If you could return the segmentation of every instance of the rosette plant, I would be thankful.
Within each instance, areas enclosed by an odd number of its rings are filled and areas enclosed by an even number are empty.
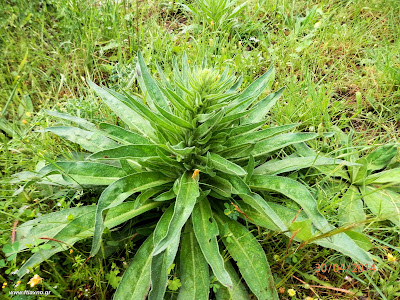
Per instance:
[[[96,206],[77,207],[53,213],[25,223],[17,229],[18,253],[39,237],[44,245],[18,270],[21,277],[27,270],[58,252],[68,249],[77,241],[93,236],[91,258],[102,248],[102,237],[105,228],[131,226],[130,233],[144,220],[149,227],[136,233],[144,240],[127,269],[114,295],[114,299],[163,299],[166,292],[169,268],[175,262],[182,286],[176,294],[178,299],[209,299],[210,278],[219,282],[221,287],[214,292],[217,299],[248,299],[250,292],[260,299],[278,299],[266,254],[249,229],[251,223],[277,231],[290,237],[297,232],[296,240],[302,240],[302,232],[311,231],[316,244],[335,249],[362,263],[372,263],[370,256],[344,233],[335,234],[335,229],[319,211],[310,188],[286,176],[264,175],[262,166],[276,156],[276,152],[295,144],[318,138],[318,134],[293,132],[299,124],[267,127],[266,115],[282,94],[283,89],[261,97],[274,78],[274,68],[269,70],[240,92],[241,78],[237,79],[228,69],[221,73],[205,66],[190,68],[185,53],[183,57],[181,71],[175,59],[171,80],[167,79],[159,67],[159,81],[152,77],[140,52],[138,58],[137,77],[142,95],[114,91],[88,81],[94,91],[125,125],[102,124],[98,126],[80,118],[57,112],[48,112],[54,116],[76,123],[78,127],[66,126],[51,127],[44,130],[78,143],[86,152],[81,160],[55,162],[41,168],[34,176],[44,184],[57,184],[83,188],[97,186],[103,190]],[[325,159],[324,164],[347,164],[343,160]],[[301,209],[301,213],[283,204],[289,202]]]

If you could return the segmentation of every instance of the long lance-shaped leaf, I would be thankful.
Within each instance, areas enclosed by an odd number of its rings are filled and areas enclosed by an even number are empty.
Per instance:
[[[102,215],[105,210],[118,205],[130,196],[135,193],[149,188],[158,186],[171,181],[171,179],[158,172],[140,172],[122,178],[106,188],[101,195],[97,206],[95,222],[95,228],[91,252],[92,257],[97,253],[100,247],[101,238],[104,228],[103,217]]]
[[[76,127],[61,126],[57,126],[44,129],[43,132],[51,132],[59,136],[69,140],[74,143],[78,144],[84,149],[91,152],[95,152],[116,147],[120,145],[119,144],[103,135],[101,133],[84,130]]]
[[[75,182],[81,185],[109,185],[115,181],[127,175],[123,169],[113,166],[106,164],[84,161],[80,161],[76,162],[57,162],[51,165],[48,165],[43,168],[39,170],[38,175],[42,177],[50,173],[56,172],[67,173],[66,179],[68,180],[69,178]]]
[[[260,122],[258,121],[264,120],[269,111],[275,104],[279,99],[283,93],[285,87],[281,87],[278,91],[270,94],[255,105],[252,108],[252,112],[250,112],[248,116],[242,118],[241,121],[242,124],[253,123]]]
[[[221,284],[232,289],[232,281],[224,266],[224,261],[220,253],[216,236],[219,235],[218,226],[213,218],[211,208],[207,198],[205,198],[197,203],[193,211],[192,216],[193,229],[202,252],[205,258],[213,271],[215,277],[219,280]]]
[[[367,252],[361,248],[346,234],[335,234],[328,237],[317,239],[311,242],[318,245],[338,251],[363,264],[371,264],[373,263]],[[310,220],[304,212],[299,213],[297,210],[294,210],[272,202],[268,202],[268,204],[275,212],[284,223],[286,227],[290,227],[293,223],[294,218],[299,222]],[[251,219],[246,220],[256,225],[276,231],[280,231],[268,216],[257,211],[252,207],[244,203],[238,203],[243,212]],[[291,238],[293,234],[287,231],[286,235]],[[297,234],[294,239],[297,240],[302,241]],[[316,229],[312,230],[316,232]]]
[[[174,208],[174,213],[168,228],[168,231],[164,239],[163,239],[157,244],[155,246],[153,255],[156,255],[162,252],[175,238],[179,233],[187,220],[190,216],[194,207],[196,200],[199,195],[199,185],[197,180],[191,176],[190,172],[185,172],[180,179],[178,187],[178,191],[176,200]]]
[[[218,289],[216,293],[216,300],[248,300],[249,296],[247,291],[241,280],[233,267],[229,261],[225,261],[225,268],[227,271],[233,282],[233,286],[231,290],[223,286]]]
[[[358,164],[345,161],[344,160],[317,156],[318,157],[290,157],[275,161],[269,161],[259,166],[254,170],[254,174],[276,175],[281,173],[293,171],[316,166],[335,165],[357,166]]]
[[[256,100],[258,97],[264,90],[273,79],[274,75],[275,77],[275,72],[273,67],[271,67],[268,71],[261,76],[246,88],[236,100],[231,103],[234,104],[239,104],[243,102],[243,104],[236,107],[233,113],[237,112],[242,111],[247,108],[248,104],[248,103],[244,100],[250,97]]]
[[[300,123],[294,123],[296,124],[291,124],[274,127],[272,127],[265,129],[253,132],[247,132],[236,136],[232,136],[228,139],[224,145],[224,146],[231,147],[241,145],[243,144],[254,143],[270,137],[277,134],[296,128]]]
[[[362,189],[363,195],[363,199],[370,211],[378,217],[392,221],[395,225],[400,226],[400,194],[390,190],[386,189],[380,189],[368,186]]]
[[[247,173],[243,168],[236,164],[228,160],[217,154],[208,152],[207,155],[207,159],[210,164],[215,168],[220,171],[225,173],[240,176],[245,176]]]
[[[154,231],[153,238],[153,244],[156,245],[158,244],[167,236],[169,228],[174,212],[174,207],[175,203],[173,203],[167,208],[163,214],[158,222]]]
[[[174,124],[183,128],[189,129],[193,129],[193,128],[192,124],[191,124],[185,120],[173,114],[166,111],[160,107],[161,106],[156,105],[157,110],[168,120]]]
[[[221,234],[225,237],[223,240],[224,244],[231,255],[236,262],[242,275],[250,289],[258,299],[274,299],[279,300],[276,290],[273,277],[266,257],[264,251],[253,235],[243,226],[237,222],[228,218],[222,213],[214,214],[214,217],[218,224]]]
[[[148,120],[149,120],[153,127],[156,128],[158,127],[156,126],[160,126],[174,133],[179,133],[179,130],[171,124],[169,120],[164,117],[164,116],[157,114],[151,110],[149,108],[133,97],[125,92],[124,93],[130,100],[136,112],[140,114]]]
[[[253,175],[249,182],[250,188],[254,190],[265,190],[277,192],[282,194],[293,200],[298,203],[312,220],[316,227],[323,232],[333,229],[333,228],[327,221],[319,211],[317,206],[317,202],[305,186],[298,182],[292,179],[284,177],[277,176],[263,175]]]
[[[102,130],[106,132],[107,137],[108,137],[121,143],[126,144],[151,144],[150,141],[141,135],[125,129],[119,126],[114,125],[106,123],[101,123],[99,126]]]
[[[209,300],[209,271],[207,262],[202,253],[192,228],[190,221],[188,221],[185,226],[181,239],[180,254],[180,265],[181,281],[182,285],[179,292],[178,300],[194,299],[199,300]]]
[[[168,102],[167,102],[158,86],[154,80],[151,76],[148,70],[145,62],[141,53],[142,52],[138,52],[138,63],[140,67],[140,71],[141,73],[140,75],[143,79],[143,81],[146,86],[147,92],[151,99],[157,103],[160,107],[169,112],[170,112],[170,107],[168,106]]]
[[[338,211],[338,218],[339,216],[340,225],[347,225],[356,223],[364,221],[366,217],[363,206],[362,197],[357,188],[351,185],[346,192],[342,196]],[[362,231],[362,226],[352,229],[355,231]]]
[[[105,150],[94,153],[88,157],[91,159],[118,159],[129,158],[136,159],[134,158],[144,159],[152,157],[157,157],[157,151],[158,145],[151,145],[145,144],[147,145],[128,145],[116,147],[112,149]]]
[[[252,192],[248,185],[240,178],[236,176],[231,176],[227,179],[231,183],[233,188],[233,192],[243,199],[245,203],[249,205],[259,213],[264,215],[272,221],[278,229],[279,228],[283,232],[287,231],[288,229],[282,220],[261,196],[256,193]]]
[[[114,95],[92,82],[93,81],[88,80],[89,85],[94,89],[97,94],[103,101],[116,115],[120,117],[122,121],[126,124],[132,129],[137,131],[145,136],[151,138],[153,141],[155,137],[154,131],[149,122],[145,119],[138,113]]]
[[[162,252],[152,258],[151,269],[151,290],[148,299],[151,300],[163,300],[167,285],[168,281],[168,270],[175,258],[178,249],[180,238],[180,231],[172,243]]]
[[[376,184],[391,183],[400,184],[400,168],[394,168],[396,169],[391,169],[370,175],[365,179],[366,184],[372,184],[370,183]]]
[[[87,130],[91,131],[95,131],[98,130],[95,124],[92,123],[82,118],[81,118],[64,113],[59,112],[55,111],[52,111],[44,109],[45,110],[43,111],[52,116],[66,120],[73,122]]]
[[[41,249],[29,258],[19,270],[17,275],[21,277],[25,275],[27,270],[42,262],[57,253],[65,250],[74,245],[78,241],[93,236],[95,224],[95,214],[96,207],[92,206],[88,209],[84,208],[85,212],[82,214],[76,212],[70,213],[77,218],[75,218],[66,225],[54,236],[49,236],[49,230],[44,228],[44,232],[38,231],[30,231],[31,233],[35,233],[34,239],[47,238],[52,238],[55,240],[48,240],[47,244],[53,247],[48,250]],[[134,209],[134,202],[127,202],[110,209],[105,219],[105,225],[108,229],[119,225],[145,212],[155,208],[161,205],[161,203],[154,202],[146,204],[137,209]],[[57,213],[51,213],[49,219],[55,222],[59,222],[61,216]]]
[[[132,261],[129,266],[125,272],[117,289],[113,297],[114,300],[130,300],[145,299],[149,291],[150,285],[151,270],[153,243],[153,237],[149,236],[136,253]]]
[[[293,144],[310,140],[318,137],[318,133],[289,133],[285,134],[281,134],[264,140],[256,144],[254,148],[250,153],[255,157],[268,154],[272,152],[283,148]]]

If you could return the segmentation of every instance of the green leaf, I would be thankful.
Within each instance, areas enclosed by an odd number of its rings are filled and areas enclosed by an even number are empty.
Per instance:
[[[368,251],[372,249],[373,247],[373,245],[369,238],[364,234],[360,232],[350,230],[345,232],[360,248],[366,251]]]
[[[94,153],[87,158],[90,159],[122,159],[126,158],[137,159],[144,159],[152,157],[158,157],[157,151],[158,147],[157,145],[151,145],[145,144],[147,145],[128,145],[116,147],[112,149],[105,150]]]
[[[323,232],[330,230],[333,228],[326,220],[320,212],[319,212],[316,201],[306,187],[298,182],[292,179],[284,177],[277,176],[261,175],[253,175],[249,183],[250,188],[256,190],[265,190],[277,192],[282,194],[293,200],[298,203],[312,220],[316,227]]]
[[[208,119],[203,123],[199,126],[196,129],[193,134],[194,138],[199,139],[203,137],[211,131],[214,127],[218,125],[224,115],[224,109],[220,109],[222,110],[217,111],[214,115]]]
[[[178,249],[180,238],[180,231],[178,234],[165,250],[157,255],[153,256],[151,266],[151,288],[148,299],[151,300],[163,300],[166,289],[168,282],[168,270],[175,258]]]
[[[390,190],[386,189],[380,189],[369,186],[362,189],[363,195],[361,196],[371,212],[375,215],[380,218],[389,220],[393,222],[396,226],[400,226],[400,194]]]
[[[294,124],[291,124],[273,127],[272,127],[254,132],[248,132],[235,136],[233,136],[229,139],[227,141],[224,145],[228,147],[237,146],[243,144],[254,143],[262,140],[282,132],[290,130],[295,128],[300,124],[298,123]]]
[[[380,184],[389,183],[400,184],[400,168],[394,168],[396,169],[391,169],[370,175],[365,179],[366,184]]]
[[[53,249],[47,250],[40,250],[29,258],[19,270],[17,274],[20,277],[24,276],[29,267],[31,268],[49,258],[56,253],[66,250],[72,246],[78,241],[93,236],[95,225],[95,220],[96,206],[87,206],[78,208],[82,211],[80,212],[74,211],[74,219],[71,221],[68,220],[68,224],[61,224],[59,225],[56,223],[61,221],[61,215],[58,213],[52,213],[46,216],[47,223],[49,222],[53,222],[58,226],[58,231],[53,237],[54,240],[47,240],[47,244],[51,245]],[[134,209],[134,202],[127,202],[110,209],[105,219],[104,224],[105,227],[110,228],[117,226],[145,212],[160,206],[160,203],[154,202],[146,204],[138,209]],[[50,237],[46,234],[54,234],[54,231],[49,232],[49,224],[43,223],[43,226],[34,231],[28,231],[35,234],[35,239],[39,239],[43,237]],[[61,231],[59,229],[62,225]],[[25,240],[22,238],[21,242]]]
[[[166,177],[162,174],[157,172],[139,172],[122,178],[119,180],[113,183],[105,189],[101,195],[97,205],[94,236],[90,256],[94,256],[98,251],[100,247],[101,238],[104,228],[103,217],[102,215],[105,210],[118,205],[134,193],[164,184],[165,183],[171,182],[171,179]]]
[[[196,299],[197,300],[209,300],[209,271],[207,263],[202,253],[194,233],[190,222],[188,221],[185,226],[181,239],[180,250],[180,269],[182,286],[179,291],[178,300]]]
[[[140,67],[140,72],[139,76],[142,77],[147,90],[147,92],[151,99],[156,103],[163,109],[169,112],[170,112],[170,108],[160,89],[154,80],[151,76],[144,61],[143,57],[140,51],[138,53],[138,63]]]
[[[51,165],[47,165],[38,172],[38,175],[42,177],[54,172],[66,174],[65,178],[70,181],[75,182],[80,185],[109,185],[115,181],[127,175],[123,169],[106,164],[98,163],[94,162],[80,161],[77,162],[57,162]]]
[[[363,204],[361,197],[362,197],[357,188],[350,186],[348,190],[342,196],[338,211],[338,215],[340,223],[340,225],[348,225],[364,221],[366,219],[366,215],[364,211]],[[362,231],[363,225],[354,229],[356,231]]]
[[[223,285],[232,289],[232,281],[224,266],[224,261],[220,253],[216,237],[219,235],[218,227],[213,217],[211,208],[207,198],[205,198],[196,204],[192,214],[193,229],[202,252],[206,260],[212,269],[215,276],[221,283]]]
[[[43,111],[48,114],[55,117],[70,121],[75,123],[85,129],[89,131],[96,131],[98,130],[96,126],[92,123],[84,119],[74,116],[68,114],[55,111],[52,111],[45,109]]]
[[[47,132],[51,132],[59,136],[69,140],[74,143],[78,144],[84,149],[91,152],[95,152],[116,147],[120,145],[112,140],[97,132],[93,132],[85,130],[76,127],[58,126],[60,127],[55,127],[47,128],[42,131]]]
[[[108,91],[100,87],[91,81],[87,80],[89,84],[103,101],[116,115],[120,117],[123,122],[129,126],[132,130],[136,130],[144,136],[154,140],[154,130],[148,121],[126,104]]]
[[[153,255],[156,255],[162,252],[175,238],[179,233],[187,220],[190,216],[194,207],[196,200],[199,195],[199,185],[196,179],[192,179],[190,172],[185,172],[180,179],[178,187],[178,191],[175,204],[173,217],[170,222],[167,234],[164,239],[157,244],[156,243]]]
[[[105,131],[107,136],[112,139],[117,141],[118,142],[126,144],[151,144],[148,139],[147,139],[141,135],[125,129],[119,126],[114,125],[106,123],[102,123],[98,126],[104,131]]]
[[[279,99],[283,93],[283,92],[285,88],[285,87],[281,88],[277,91],[270,94],[252,107],[252,112],[247,116],[242,118],[241,121],[242,124],[252,123],[256,123],[265,119],[266,116],[270,110],[275,104]]]
[[[220,171],[225,173],[239,176],[243,176],[247,175],[247,173],[243,168],[236,164],[228,160],[217,154],[208,152],[207,155],[207,159],[211,164],[213,167]]]
[[[213,215],[218,224],[220,232],[224,237],[223,242],[232,257],[236,262],[242,275],[250,289],[258,299],[279,299],[276,291],[273,277],[264,251],[252,234],[243,226],[237,222],[226,217],[221,213]],[[229,240],[225,237],[229,237]]]
[[[282,173],[293,171],[316,166],[334,165],[338,165],[357,166],[358,164],[353,163],[338,159],[329,158],[325,157],[313,157],[291,157],[278,160],[271,160],[259,166],[254,170],[254,174],[258,174],[275,175]]]
[[[222,286],[217,290],[216,295],[216,300],[248,300],[249,296],[245,287],[241,281],[241,280],[233,267],[229,261],[225,262],[225,268],[227,271],[233,282],[233,285],[232,289],[227,288],[223,286]]]
[[[313,236],[312,231],[312,220],[310,219],[305,219],[307,220],[300,221],[296,221],[291,223],[289,227],[290,231],[293,231],[291,232],[296,233],[296,237],[301,239],[303,240],[307,240],[311,238]]]
[[[183,128],[189,129],[193,129],[193,128],[192,124],[191,124],[185,120],[179,117],[178,117],[171,113],[169,113],[157,105],[156,106],[157,110],[168,120],[174,124]]]
[[[114,295],[113,299],[118,300],[130,300],[145,299],[150,287],[151,268],[152,258],[151,254],[153,249],[153,237],[149,236],[136,253],[133,260],[125,272],[123,276],[120,284]]]
[[[365,157],[365,158],[368,163],[368,170],[377,170],[382,169],[387,166],[392,159],[397,153],[397,146],[392,144],[388,144],[390,145],[384,145],[375,150]]]
[[[255,157],[259,157],[257,156],[265,155],[293,144],[310,140],[318,137],[318,133],[288,133],[286,134],[282,134],[269,138],[257,143],[251,153]]]

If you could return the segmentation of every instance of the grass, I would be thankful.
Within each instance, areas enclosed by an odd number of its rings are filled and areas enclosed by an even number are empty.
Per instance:
[[[272,64],[276,67],[277,79],[271,88],[287,86],[283,98],[272,111],[271,123],[301,122],[304,130],[330,130],[334,125],[346,132],[354,130],[356,148],[366,152],[383,143],[400,141],[400,4],[395,0],[351,1],[331,0],[307,1],[249,0],[243,12],[235,20],[218,25],[188,12],[176,1],[104,1],[6,0],[0,14],[0,108],[0,171],[2,176],[0,194],[0,244],[9,244],[14,222],[22,223],[44,213],[96,202],[96,191],[83,194],[79,191],[68,191],[32,186],[15,196],[16,186],[10,184],[10,175],[20,171],[32,171],[39,161],[53,160],[58,156],[72,155],[77,146],[38,130],[55,122],[41,109],[55,109],[98,121],[117,122],[116,118],[100,104],[86,84],[85,77],[107,86],[138,89],[131,75],[136,65],[135,54],[140,49],[149,62],[158,61],[169,73],[174,55],[179,58],[185,50],[191,63],[200,63],[204,55],[217,66],[229,66],[243,75],[245,85],[262,73]],[[270,242],[265,244],[278,287],[283,291],[281,299],[289,299],[287,289],[294,288],[298,300],[308,296],[323,299],[355,299],[350,294],[334,291],[334,287],[356,292],[358,296],[373,299],[399,299],[400,291],[398,262],[388,260],[388,252],[399,259],[399,230],[384,222],[373,222],[365,229],[373,239],[373,253],[382,258],[378,272],[357,274],[329,273],[315,273],[315,263],[349,263],[332,251],[309,245],[299,250],[284,237],[267,232],[259,232],[257,239]],[[52,289],[66,299],[108,299],[134,252],[135,240],[123,240],[126,251],[119,257],[100,259],[96,258],[86,262],[91,241],[80,243],[72,253],[60,253],[36,270],[45,280],[44,290]],[[0,281],[7,282],[11,291],[14,278],[12,273],[30,253],[22,253],[17,260],[0,260]],[[334,223],[336,206],[330,202],[336,195],[320,195],[320,207]],[[334,150],[337,146],[332,138],[325,146]],[[119,241],[115,232],[108,232],[112,239]],[[323,286],[325,288],[311,288],[303,284]]]

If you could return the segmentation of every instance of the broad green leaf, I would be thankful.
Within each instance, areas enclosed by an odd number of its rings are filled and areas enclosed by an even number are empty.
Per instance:
[[[203,123],[197,127],[193,134],[193,136],[197,139],[199,139],[203,137],[211,131],[214,127],[218,125],[224,115],[224,109],[221,109],[214,114],[214,116],[208,119]]]
[[[265,175],[253,175],[249,183],[250,188],[254,190],[265,190],[277,192],[282,194],[298,203],[312,220],[316,227],[323,232],[325,232],[332,229],[332,226],[328,224],[328,223],[324,217],[319,211],[317,206],[317,202],[305,186],[298,182],[292,179],[285,177]]]
[[[181,281],[182,285],[179,291],[178,300],[196,299],[197,300],[209,300],[209,270],[207,262],[204,257],[197,241],[189,220],[186,224],[182,234],[180,246],[180,267]]]
[[[163,300],[167,285],[168,281],[168,270],[175,258],[178,249],[180,238],[180,231],[171,244],[162,252],[154,256],[153,255],[151,266],[151,288],[148,299],[151,300]]]
[[[199,195],[199,185],[197,180],[193,178],[189,172],[185,172],[182,176],[179,182],[177,195],[174,208],[174,213],[170,223],[166,237],[157,244],[156,243],[153,255],[160,253],[171,243],[180,232],[185,223],[191,214],[197,199]]]
[[[366,184],[380,184],[389,183],[400,184],[400,168],[394,168],[396,169],[391,169],[370,175],[365,179]]]
[[[318,137],[318,133],[288,133],[286,134],[282,134],[269,138],[257,143],[251,153],[255,157],[263,155],[268,154],[272,152],[283,148],[293,144],[310,140]]]
[[[272,160],[265,163],[259,166],[254,170],[254,174],[258,174],[275,175],[282,173],[293,171],[316,166],[335,165],[339,165],[356,166],[357,164],[338,159],[329,158],[325,157],[313,157],[290,157],[278,160]]]
[[[251,123],[255,123],[264,120],[266,116],[270,110],[272,108],[282,95],[285,88],[281,88],[277,91],[270,94],[252,107],[252,112],[247,116],[242,118],[241,122],[242,124]]]
[[[206,198],[196,204],[192,214],[193,229],[197,240],[200,246],[202,252],[206,260],[212,269],[215,276],[221,284],[232,289],[232,281],[224,266],[224,261],[220,253],[216,236],[217,237],[219,235],[218,226],[213,218],[210,204]]]
[[[113,297],[114,300],[130,300],[145,299],[150,287],[151,267],[152,259],[153,241],[152,236],[149,236],[136,253],[132,261],[129,266],[125,272],[119,285]]]
[[[157,151],[158,145],[150,145],[146,144],[144,145],[128,145],[116,147],[112,149],[105,150],[94,153],[88,157],[91,159],[123,159],[127,158],[136,159],[144,159],[152,157],[158,157]]]
[[[345,232],[360,248],[366,251],[368,251],[372,249],[373,247],[373,245],[368,236],[360,232],[350,230]]]
[[[101,123],[99,126],[102,130],[106,132],[106,135],[110,138],[115,140],[118,142],[126,144],[150,144],[149,140],[144,137],[143,136],[133,132],[125,129],[119,126],[114,125],[106,123]]]
[[[169,228],[174,212],[174,207],[175,203],[174,203],[170,205],[169,206],[165,211],[158,222],[154,231],[153,238],[153,245],[157,245],[167,236]]]
[[[362,197],[357,188],[350,186],[346,192],[342,196],[338,211],[338,218],[339,216],[340,225],[347,225],[364,221],[366,219],[366,215],[364,211],[363,204],[361,197]],[[354,229],[353,230],[362,232],[363,226],[361,226]]]
[[[380,189],[368,186],[361,190],[363,194],[362,197],[371,212],[378,217],[392,221],[395,225],[400,226],[400,194],[390,190],[386,189]]]
[[[272,136],[280,133],[286,131],[296,128],[299,124],[300,123],[295,123],[297,124],[291,124],[273,127],[271,127],[261,130],[253,132],[249,132],[235,136],[233,136],[229,139],[227,141],[224,145],[228,147],[257,142]]]
[[[208,152],[207,155],[207,159],[210,164],[215,168],[220,171],[225,173],[239,176],[243,176],[247,175],[247,173],[243,168],[236,164],[228,160],[217,154]]]
[[[160,186],[156,187],[145,190],[138,196],[137,197],[135,201],[135,209],[136,209],[142,205],[150,198],[157,194],[166,189],[167,188],[163,186]]]
[[[233,285],[232,289],[222,286],[217,290],[216,295],[216,300],[248,300],[249,296],[247,291],[241,280],[233,267],[229,261],[225,261],[225,268],[227,271],[233,282]]]
[[[140,72],[139,76],[143,77],[143,81],[146,86],[147,92],[151,99],[157,103],[160,107],[169,112],[170,112],[170,108],[160,89],[154,80],[151,76],[144,61],[143,57],[140,51],[138,53],[138,63],[140,67]]]
[[[51,165],[47,165],[38,172],[38,175],[42,177],[50,173],[55,172],[63,173],[68,174],[64,177],[69,181],[72,181],[80,185],[109,185],[115,181],[127,175],[123,169],[106,164],[84,161],[79,161],[77,162],[57,162]]]
[[[103,101],[116,115],[120,117],[122,121],[126,124],[132,129],[137,131],[144,136],[154,140],[154,130],[151,126],[150,123],[134,110],[122,101],[108,91],[100,87],[91,81],[87,80],[89,84]]]
[[[231,183],[234,189],[232,192],[240,196],[243,201],[254,209],[260,214],[264,216],[270,220],[274,224],[274,228],[276,228],[284,232],[288,230],[287,226],[284,223],[281,219],[270,206],[261,196],[256,193],[252,192],[247,184],[240,178],[236,176],[230,176],[228,179]]]
[[[46,244],[52,245],[52,249],[46,250],[41,250],[30,257],[19,270],[17,274],[20,277],[24,276],[29,267],[31,268],[49,258],[56,253],[66,250],[72,246],[78,241],[93,236],[94,232],[96,207],[91,205],[89,208],[84,208],[85,212],[81,214],[77,213],[76,218],[74,218],[55,235],[53,237],[54,241],[49,239]],[[105,227],[110,228],[117,226],[145,212],[160,206],[160,203],[154,202],[146,204],[138,209],[134,209],[134,202],[127,202],[110,209],[105,219],[104,224]],[[36,236],[33,238],[38,239],[46,236],[49,230],[48,226],[43,233],[39,231],[35,231]],[[59,221],[61,216],[58,214],[49,214],[48,221],[54,220]]]
[[[250,289],[258,299],[279,299],[276,291],[273,277],[264,251],[253,235],[241,224],[228,218],[221,213],[213,215],[218,224],[222,237],[224,235],[223,242],[232,257],[236,262],[242,275]]]
[[[365,157],[366,160],[368,164],[368,170],[377,170],[382,169],[387,166],[392,159],[397,153],[397,146],[392,144],[388,144],[390,145],[384,145],[375,150]]]
[[[42,131],[47,132],[51,132],[59,136],[69,140],[74,143],[78,144],[84,149],[91,152],[95,152],[100,151],[106,149],[114,148],[119,146],[119,144],[103,135],[101,133],[88,131],[75,127],[60,126],[58,127],[53,127],[47,128]]]
[[[289,228],[291,232],[296,233],[296,237],[301,239],[303,240],[307,240],[311,238],[313,234],[312,233],[312,223],[311,219],[305,219],[307,220],[299,221],[295,221],[290,224]]]
[[[89,131],[96,131],[98,130],[96,126],[92,123],[84,119],[74,116],[68,114],[55,111],[52,111],[45,109],[43,111],[48,114],[55,117],[70,121],[75,123],[85,129]]]
[[[120,180],[116,181],[106,188],[101,195],[97,205],[95,221],[95,228],[91,252],[90,256],[94,256],[98,251],[100,247],[101,238],[104,228],[103,217],[102,215],[105,210],[118,205],[134,193],[164,184],[170,182],[171,179],[158,172],[140,172],[121,178]]]

